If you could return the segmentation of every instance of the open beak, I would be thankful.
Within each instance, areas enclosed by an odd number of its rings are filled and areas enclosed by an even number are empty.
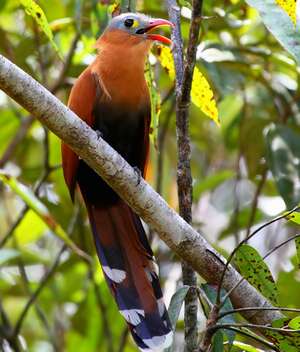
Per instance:
[[[173,23],[167,20],[161,19],[154,19],[150,21],[148,26],[145,29],[144,27],[144,32],[146,35],[147,39],[155,41],[158,41],[167,44],[172,44],[172,41],[168,38],[159,34],[156,34],[152,33],[152,31],[158,28],[167,26],[172,28],[174,27]]]

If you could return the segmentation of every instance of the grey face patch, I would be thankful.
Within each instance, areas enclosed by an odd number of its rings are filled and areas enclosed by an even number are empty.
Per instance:
[[[144,34],[145,33],[144,29],[149,25],[150,20],[151,22],[151,18],[143,14],[131,13],[125,13],[120,15],[113,18],[108,26],[107,30],[116,29],[122,30],[132,35],[136,35],[140,36]]]

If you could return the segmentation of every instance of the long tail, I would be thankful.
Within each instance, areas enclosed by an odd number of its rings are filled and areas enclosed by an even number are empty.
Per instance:
[[[164,303],[161,289],[152,252],[140,219],[122,200],[118,199],[114,204],[108,206],[92,205],[86,202],[98,255],[102,268],[111,291],[114,296],[120,312],[127,322],[133,337],[141,351],[160,351],[169,346],[172,340],[172,329]]]

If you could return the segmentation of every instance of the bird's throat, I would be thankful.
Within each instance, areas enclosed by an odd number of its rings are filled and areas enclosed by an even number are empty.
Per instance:
[[[132,48],[132,47],[127,48],[106,44],[105,46],[99,47],[99,53],[92,67],[92,71],[97,74],[109,97],[113,102],[119,105],[128,104],[137,107],[147,103],[149,94],[144,74],[145,64],[148,49],[141,47]]]

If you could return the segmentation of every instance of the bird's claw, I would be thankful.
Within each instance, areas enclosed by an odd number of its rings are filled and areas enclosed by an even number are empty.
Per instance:
[[[98,139],[103,138],[103,133],[99,130],[95,130],[95,131],[97,135],[97,137]]]
[[[140,169],[136,166],[134,167],[133,168],[138,177],[137,185],[135,186],[138,186],[141,182],[142,178],[142,174]]]

